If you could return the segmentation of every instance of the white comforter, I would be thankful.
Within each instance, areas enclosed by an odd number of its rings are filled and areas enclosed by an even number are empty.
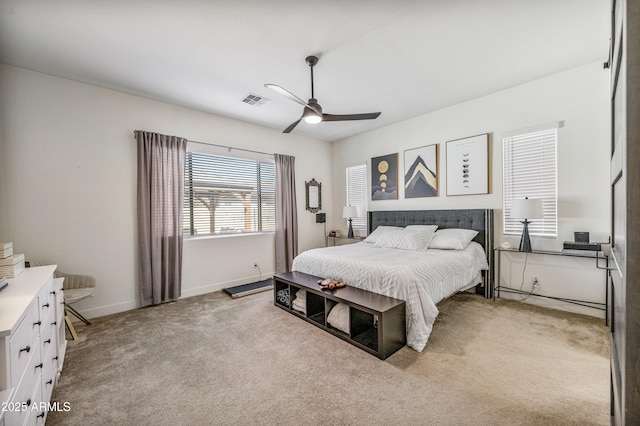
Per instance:
[[[314,249],[303,252],[294,259],[292,270],[322,277],[330,277],[356,287],[406,301],[407,337],[407,344],[416,351],[421,352],[425,346],[438,313],[436,303],[456,292],[476,284],[475,279],[482,269],[489,269],[485,252],[479,244],[472,242],[463,250],[439,250],[415,251],[376,247],[372,244],[362,242],[349,245]]]

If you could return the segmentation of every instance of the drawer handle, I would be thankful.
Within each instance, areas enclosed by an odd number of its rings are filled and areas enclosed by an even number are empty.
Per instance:
[[[37,418],[41,417],[44,418],[45,413],[43,412],[41,413],[38,415],[37,414]]]
[[[55,295],[57,293],[55,291],[51,291],[49,294]]]
[[[26,346],[25,348],[20,349],[19,353],[23,353],[21,352],[25,351],[28,353],[29,353],[31,349],[30,346]]]
[[[31,405],[31,400],[30,398],[26,401],[26,405],[30,407]]]
[[[45,344],[50,343],[51,343],[51,339],[48,339],[44,341]]]
[[[37,365],[33,368],[36,369],[41,368],[43,367],[43,363],[41,363]]]
[[[39,326],[41,325],[41,321],[36,321],[38,322],[34,322],[33,325],[36,326],[36,325]]]
[[[46,382],[46,384],[51,385],[52,384],[52,380],[50,380]]]
[[[54,321],[50,324],[53,325],[55,326],[57,323],[58,322]]]
[[[56,360],[58,359],[58,356],[56,356],[51,359]]]
[[[47,308],[51,305],[48,303],[44,304],[42,306],[44,309],[46,307]]]

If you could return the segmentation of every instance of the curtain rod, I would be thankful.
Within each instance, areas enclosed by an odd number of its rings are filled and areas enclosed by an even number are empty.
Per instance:
[[[275,155],[272,153],[268,153],[260,151],[246,149],[233,147],[229,146],[221,145],[213,143],[208,143],[204,142],[194,141],[187,139],[188,142],[198,144],[209,145],[223,148],[227,148],[230,153],[232,149],[242,151],[260,154],[272,156]],[[133,131],[135,137],[135,130],[134,132]]]
[[[189,143],[208,145],[224,148],[227,148],[230,153],[232,149],[242,151],[260,154],[268,155],[272,156],[275,154],[271,153],[268,153],[260,151],[246,149],[216,144],[212,143],[208,143],[188,140]]]

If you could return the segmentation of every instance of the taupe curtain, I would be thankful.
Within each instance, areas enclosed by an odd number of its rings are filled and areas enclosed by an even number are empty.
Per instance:
[[[181,294],[182,256],[184,169],[187,139],[141,131],[134,131],[137,142],[138,162],[137,206],[138,212],[139,289],[142,306],[146,306],[178,299]]]
[[[297,254],[298,244],[297,213],[295,187],[295,157],[279,154],[274,154],[275,161],[276,181],[276,220],[275,243],[276,274],[290,271],[293,259]]]

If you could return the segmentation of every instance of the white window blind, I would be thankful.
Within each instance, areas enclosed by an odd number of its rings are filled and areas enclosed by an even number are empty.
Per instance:
[[[367,229],[367,182],[366,175],[367,171],[366,164],[346,167],[346,193],[347,195],[346,206],[358,206],[360,209],[361,216],[357,218],[352,218],[352,226],[355,231],[361,231],[361,235],[366,235]]]
[[[185,167],[184,235],[212,235],[249,233],[275,231],[275,166],[273,162],[187,151]]]
[[[544,219],[533,219],[529,225],[529,235],[546,236],[557,236],[557,126],[550,128],[518,134],[514,132],[502,139],[503,145],[503,187],[504,199],[503,212],[504,234],[511,234],[520,235],[522,231],[521,219],[510,218],[512,200],[525,198],[542,199],[544,215]]]

